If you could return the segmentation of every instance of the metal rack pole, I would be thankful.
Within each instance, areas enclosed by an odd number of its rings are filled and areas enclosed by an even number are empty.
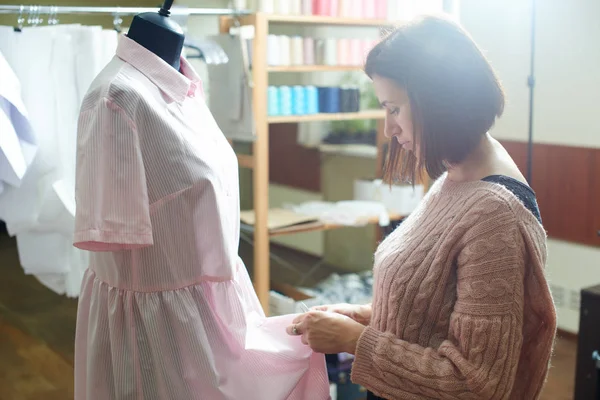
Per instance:
[[[42,14],[103,14],[112,15],[117,14],[122,16],[127,15],[133,15],[145,12],[157,12],[159,7],[152,8],[144,7],[107,7],[63,6],[16,5],[0,5],[0,14],[14,14],[27,13],[33,10],[35,13]],[[198,8],[176,7],[170,10],[171,15],[203,15],[207,16],[246,15],[252,13],[247,10],[238,10],[223,8]]]

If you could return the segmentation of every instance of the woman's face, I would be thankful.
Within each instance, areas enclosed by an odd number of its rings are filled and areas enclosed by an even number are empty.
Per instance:
[[[412,118],[410,103],[406,91],[396,85],[392,80],[378,76],[374,76],[373,81],[375,92],[382,107],[386,110],[385,127],[385,136],[392,140],[396,139],[401,146],[407,150],[414,151],[414,138]]]

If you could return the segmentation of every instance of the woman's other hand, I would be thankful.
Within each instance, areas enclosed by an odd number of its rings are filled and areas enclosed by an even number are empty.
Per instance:
[[[356,345],[365,327],[365,326],[346,316],[339,313],[318,311],[310,311],[296,317],[293,322],[287,329],[288,334],[296,336],[302,336],[302,342],[310,347],[315,352],[327,354],[345,353],[355,354]]]
[[[318,311],[337,313],[348,317],[361,324],[366,326],[370,323],[372,312],[371,304],[365,305],[341,304],[330,305],[318,306],[311,308],[311,310]]]

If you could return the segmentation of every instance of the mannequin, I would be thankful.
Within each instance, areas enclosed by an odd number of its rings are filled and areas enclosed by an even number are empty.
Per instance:
[[[149,12],[136,15],[133,20],[127,35],[131,39],[152,52],[179,71],[180,65],[180,58],[184,42],[184,36],[182,28],[175,22],[169,18],[170,12],[169,12],[174,0],[166,0],[158,13]]]

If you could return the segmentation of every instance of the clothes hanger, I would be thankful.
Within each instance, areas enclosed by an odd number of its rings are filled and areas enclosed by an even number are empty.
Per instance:
[[[14,31],[17,32],[22,32],[23,25],[25,21],[25,17],[23,15],[24,10],[24,6],[22,4],[19,9],[19,13],[17,19],[17,24],[14,28]]]
[[[116,32],[120,34],[121,32],[122,34],[122,27],[121,25],[123,21],[118,12],[113,14],[113,27]]]
[[[57,6],[51,6],[49,12],[48,19],[47,21],[48,25],[56,25],[59,23],[58,16],[58,10]]]
[[[187,58],[196,58],[203,59],[207,64],[216,65],[225,64],[229,62],[229,58],[223,48],[215,42],[206,38],[185,38],[184,47],[195,50],[199,53],[197,54],[188,55]]]

